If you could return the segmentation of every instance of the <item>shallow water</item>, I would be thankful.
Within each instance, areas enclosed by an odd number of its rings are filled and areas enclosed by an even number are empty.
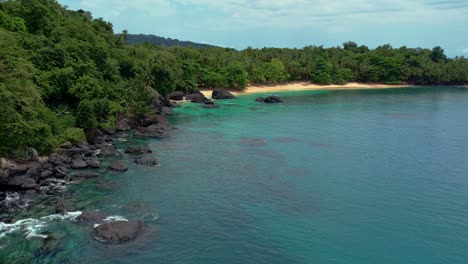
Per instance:
[[[149,144],[161,166],[154,168],[142,168],[130,163],[130,170],[124,174],[106,174],[105,181],[87,182],[71,188],[80,195],[74,200],[80,207],[102,210],[112,215],[145,221],[147,228],[145,234],[133,243],[119,246],[103,246],[91,238],[90,227],[77,225],[67,220],[51,220],[36,233],[54,237],[52,246],[40,238],[25,239],[24,231],[11,232],[0,239],[0,260],[22,262],[53,263],[344,263],[466,263],[468,256],[468,90],[464,88],[416,88],[404,89],[348,91],[312,91],[280,93],[287,103],[270,105],[254,103],[255,94],[224,102],[220,109],[203,109],[197,104],[184,104],[171,119],[177,129],[168,140],[131,140],[121,143],[122,150],[128,145]]]

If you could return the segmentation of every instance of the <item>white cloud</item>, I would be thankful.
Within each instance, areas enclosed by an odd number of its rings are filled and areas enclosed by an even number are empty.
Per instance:
[[[468,53],[468,48],[464,48],[466,49],[462,49],[463,54],[464,53]]]

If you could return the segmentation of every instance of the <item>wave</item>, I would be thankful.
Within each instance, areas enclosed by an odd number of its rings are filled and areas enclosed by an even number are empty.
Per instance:
[[[48,223],[56,221],[74,221],[82,213],[79,211],[75,212],[70,212],[64,215],[56,214],[42,217],[38,219],[31,218],[20,220],[16,222],[11,224],[7,224],[3,222],[0,222],[0,239],[4,238],[6,235],[14,233],[21,232],[25,235],[27,239],[36,238],[42,238],[44,239],[48,237],[47,235],[40,234],[41,230],[46,227]]]

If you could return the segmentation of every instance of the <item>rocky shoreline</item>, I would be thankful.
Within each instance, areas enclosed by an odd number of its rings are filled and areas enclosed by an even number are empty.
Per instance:
[[[67,193],[67,186],[89,179],[100,179],[102,170],[112,171],[116,173],[123,173],[128,170],[127,164],[132,161],[141,166],[155,166],[159,163],[152,155],[152,150],[146,146],[130,146],[124,151],[128,158],[124,161],[123,154],[117,150],[116,144],[130,137],[151,138],[163,139],[169,137],[167,132],[175,128],[169,124],[166,116],[172,115],[172,108],[178,105],[172,102],[167,102],[161,97],[152,104],[155,114],[146,115],[139,118],[124,118],[118,121],[115,128],[109,129],[101,129],[94,132],[94,139],[73,144],[69,142],[60,145],[54,153],[47,157],[39,157],[36,151],[30,147],[26,161],[14,161],[1,159],[0,170],[0,223],[11,224],[21,214],[26,214],[40,202],[46,201],[55,206],[54,214],[65,215],[76,210],[75,206],[69,202],[71,194]],[[77,208],[85,211],[73,219],[78,223],[94,223],[95,237],[98,241],[112,243],[126,242],[133,239],[143,228],[143,223],[139,221],[105,221],[106,214],[102,212],[88,211],[84,208]],[[202,103],[204,108],[215,108],[220,107],[199,92],[183,93],[177,92],[169,99],[176,101],[184,99],[184,97],[194,103]],[[229,92],[224,90],[214,90],[212,98],[220,100],[236,98]],[[283,101],[278,97],[270,96],[257,101],[266,103]],[[104,169],[102,164],[108,162],[112,163]]]

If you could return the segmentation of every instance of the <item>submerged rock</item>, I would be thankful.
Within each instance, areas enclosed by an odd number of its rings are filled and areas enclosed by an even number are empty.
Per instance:
[[[145,157],[137,158],[135,161],[136,164],[143,166],[157,166],[158,164],[157,160],[155,158],[147,156],[143,156]]]
[[[284,102],[284,100],[283,100],[277,96],[272,95],[267,97],[263,100],[266,103],[273,103]]]
[[[87,179],[98,178],[101,176],[99,173],[84,172],[85,173],[79,173],[72,176],[72,179],[75,180]]]
[[[57,201],[56,206],[56,213],[59,214],[66,215],[68,212],[73,211],[74,208],[73,207],[67,200],[63,198],[59,198]]]
[[[125,153],[130,154],[138,155],[142,155],[148,153],[152,153],[148,146],[145,146],[141,147],[128,147],[125,151]]]
[[[83,211],[76,219],[77,222],[98,222],[103,220],[106,218],[106,214],[103,213],[98,211]]]
[[[128,168],[124,163],[124,162],[119,160],[119,161],[114,162],[113,164],[108,167],[110,170],[120,172],[124,172],[128,170]]]
[[[264,102],[264,98],[263,97],[259,97],[254,100],[257,102]]]
[[[214,89],[212,93],[212,98],[215,99],[235,99],[235,96],[231,93],[228,91],[224,89]]]
[[[214,102],[210,101],[206,102],[205,102],[203,106],[203,108],[214,109],[219,108],[219,105],[214,104]]]
[[[117,221],[114,222],[102,224],[96,227],[95,230],[96,235],[95,238],[99,241],[107,243],[120,243],[127,242],[133,240],[140,234],[143,229],[143,223],[139,221]]]

